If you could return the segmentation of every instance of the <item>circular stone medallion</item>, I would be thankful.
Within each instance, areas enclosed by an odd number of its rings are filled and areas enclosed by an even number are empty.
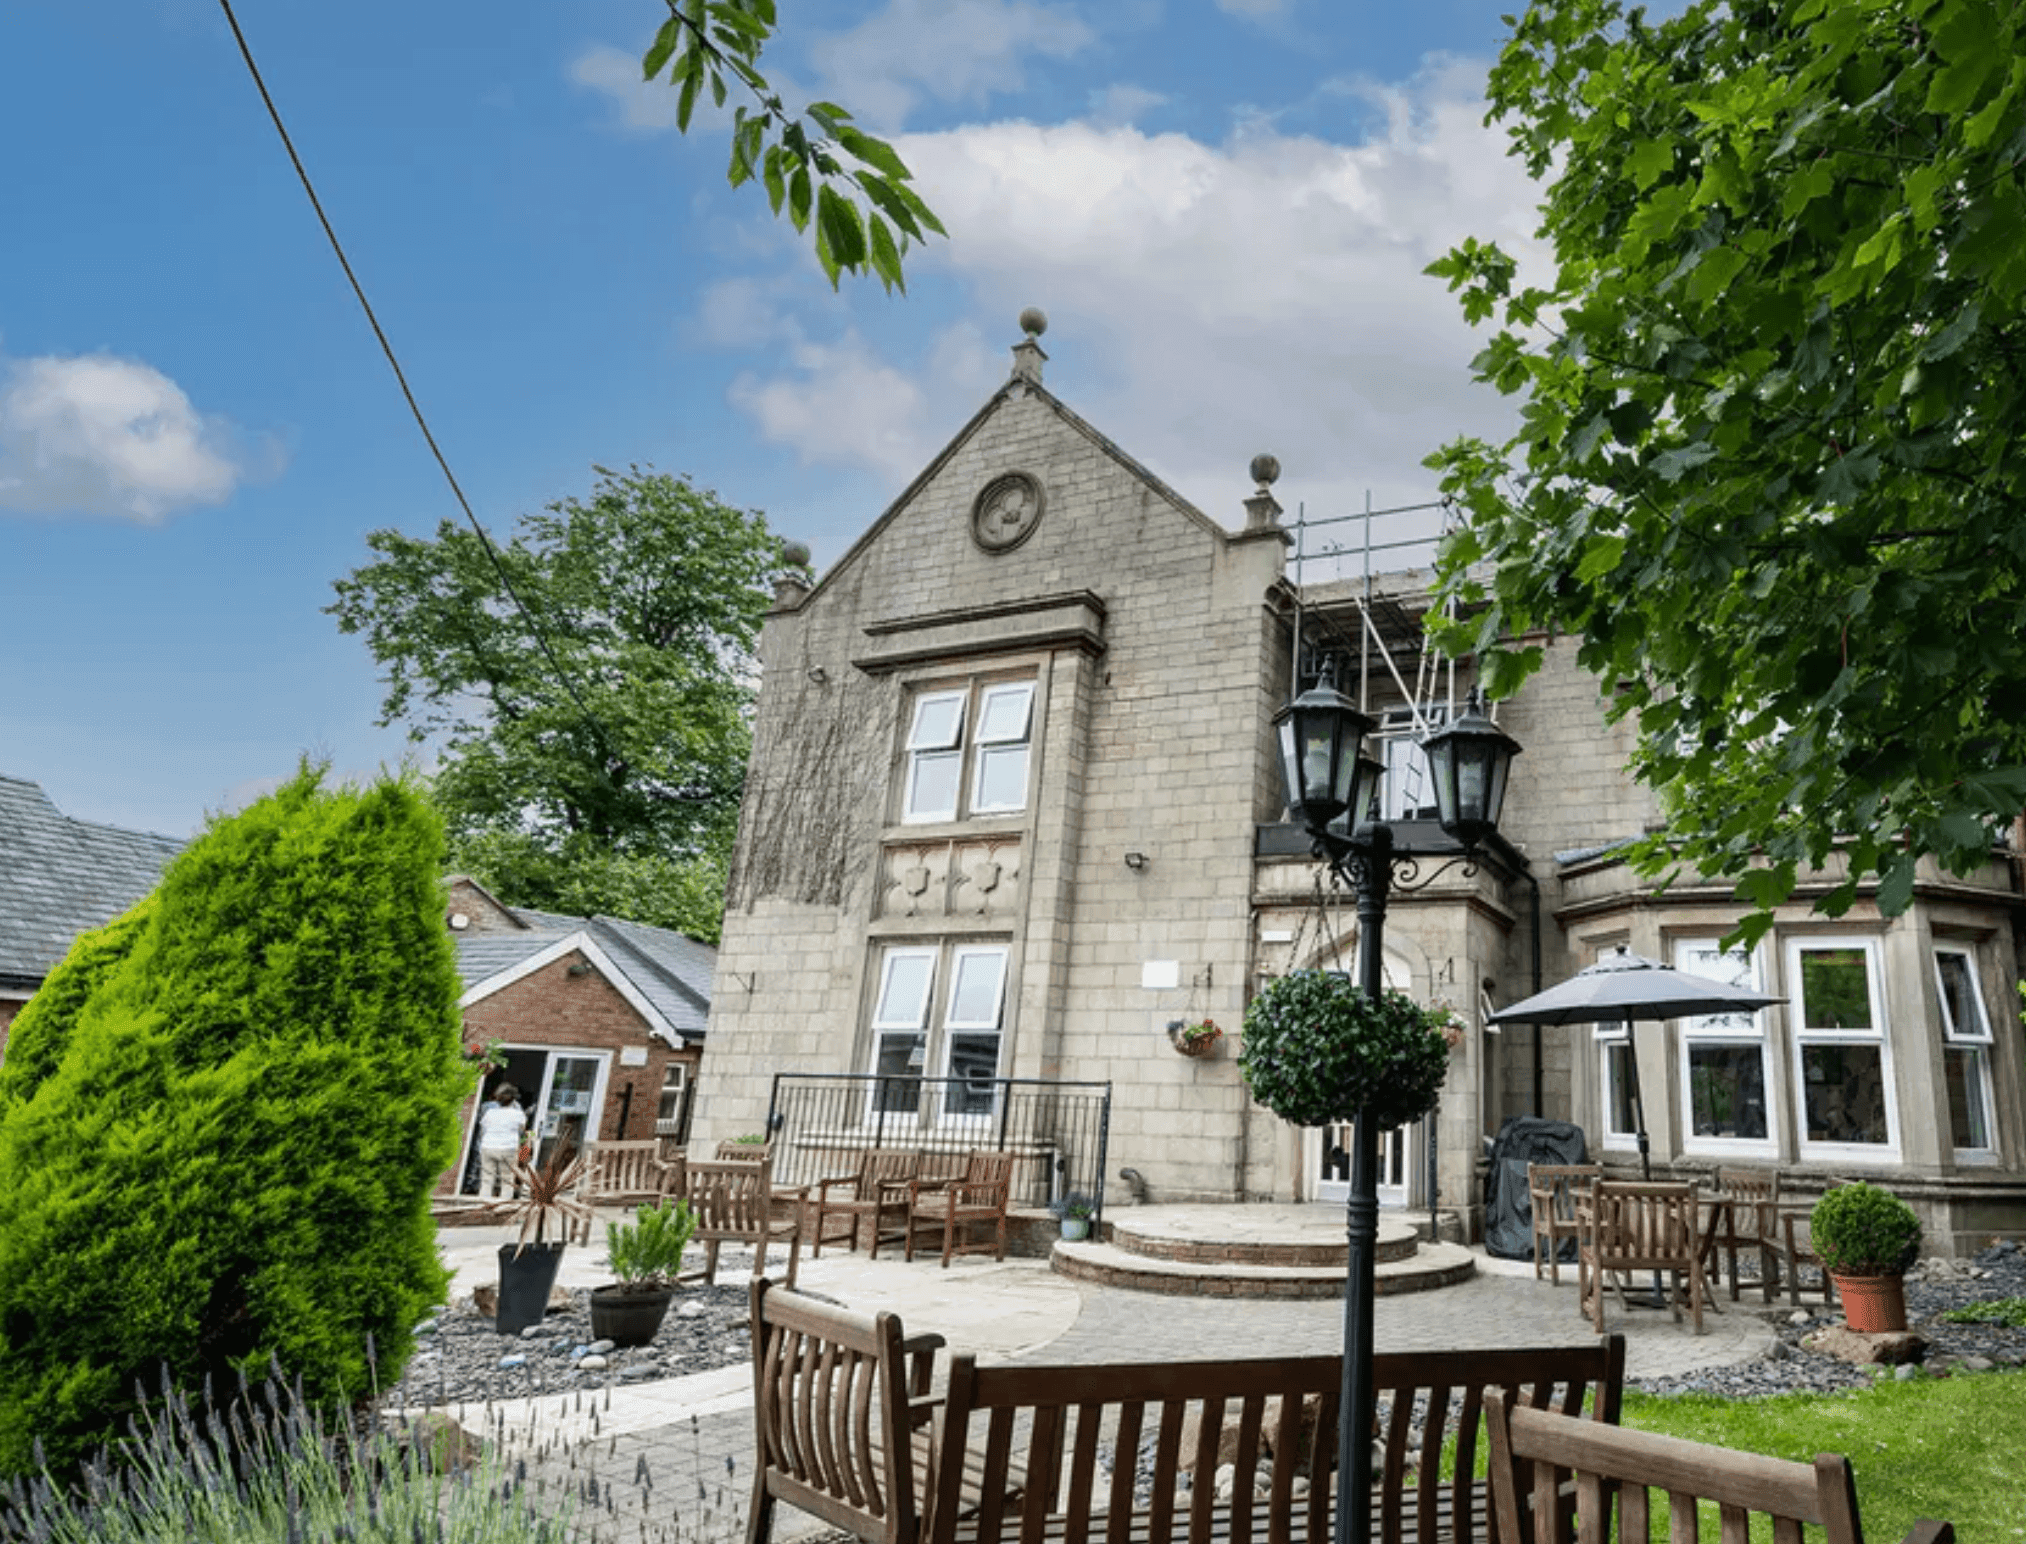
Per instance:
[[[991,552],[1003,552],[1016,547],[1028,537],[1040,520],[1043,510],[1043,490],[1034,478],[1023,472],[1005,473],[988,483],[973,502],[972,521],[974,539],[984,549]]]

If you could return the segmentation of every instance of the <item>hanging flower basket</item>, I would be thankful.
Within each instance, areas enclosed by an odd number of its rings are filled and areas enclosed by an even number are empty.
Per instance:
[[[1171,1043],[1180,1054],[1191,1057],[1206,1057],[1212,1055],[1223,1038],[1223,1031],[1214,1021],[1206,1019],[1201,1021],[1174,1020],[1168,1024],[1167,1030]]]
[[[1373,1117],[1382,1132],[1408,1123],[1433,1109],[1447,1071],[1450,1048],[1441,1030],[1430,1026],[1428,1013],[1404,995],[1389,991],[1373,1002],[1347,975],[1312,970],[1294,972],[1270,982],[1247,1007],[1239,1066],[1253,1097],[1286,1120],[1306,1127],[1353,1119],[1361,1110]]]

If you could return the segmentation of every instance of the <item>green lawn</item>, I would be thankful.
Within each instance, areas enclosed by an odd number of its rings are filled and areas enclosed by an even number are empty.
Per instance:
[[[2026,1536],[2026,1373],[2002,1373],[1897,1382],[1889,1379],[1871,1388],[1833,1396],[1792,1395],[1760,1400],[1727,1400],[1714,1396],[1624,1396],[1623,1425],[1803,1462],[1822,1452],[1840,1453],[1852,1461],[1866,1540],[1871,1544],[1895,1544],[1917,1518],[1937,1518],[1953,1521],[1960,1544],[2012,1544]]]

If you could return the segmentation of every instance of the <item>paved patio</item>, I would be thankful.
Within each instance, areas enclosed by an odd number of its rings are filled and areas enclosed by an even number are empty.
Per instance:
[[[934,1261],[870,1260],[858,1253],[802,1260],[797,1285],[865,1312],[896,1311],[910,1332],[932,1331],[987,1360],[1112,1362],[1210,1359],[1241,1345],[1250,1356],[1336,1351],[1342,1344],[1341,1301],[1165,1297],[1069,1281],[1052,1273],[1046,1261],[961,1258],[946,1270]],[[559,1442],[589,1454],[572,1483],[602,1475],[600,1536],[655,1537],[697,1537],[695,1515],[676,1516],[683,1504],[743,1507],[751,1442],[749,1368],[742,1366],[660,1382],[495,1404],[484,1419],[520,1452]],[[1377,1299],[1374,1338],[1379,1349],[1591,1343],[1595,1335],[1577,1309],[1573,1271],[1565,1269],[1560,1287],[1534,1278],[1531,1263],[1493,1260],[1476,1249],[1476,1278],[1442,1290]],[[1661,1378],[1763,1357],[1775,1338],[1767,1319],[1725,1299],[1719,1311],[1706,1310],[1703,1336],[1659,1310],[1628,1313],[1611,1301],[1606,1324],[1627,1334],[1629,1378]],[[457,1294],[492,1278],[501,1229],[455,1229],[442,1235]],[[606,1279],[600,1250],[592,1246],[566,1253],[561,1281],[578,1288]],[[775,1529],[779,1540],[819,1529],[815,1521],[785,1510]],[[727,1250],[719,1281],[741,1279],[751,1257]]]

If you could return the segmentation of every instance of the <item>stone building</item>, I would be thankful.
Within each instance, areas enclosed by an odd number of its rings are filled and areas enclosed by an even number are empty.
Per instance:
[[[1285,817],[1270,722],[1327,657],[1359,667],[1388,766],[1387,817],[1426,818],[1415,738],[1469,687],[1469,669],[1422,656],[1425,574],[1305,586],[1294,583],[1270,457],[1232,530],[1173,491],[1044,388],[1037,324],[1016,348],[1010,379],[815,586],[784,585],[765,624],[755,749],[730,887],[696,1137],[706,1142],[763,1128],[782,1072],[1098,1080],[1112,1087],[1105,1169],[1151,1201],[1333,1199],[1343,1192],[1334,1132],[1294,1130],[1248,1099],[1230,1035],[1215,1057],[1177,1056],[1165,1026],[1206,1017],[1235,1032],[1257,982],[1296,966],[1351,964],[1356,930],[1347,898],[1318,904],[1318,867]],[[1464,1025],[1438,1112],[1385,1144],[1382,1200],[1449,1211],[1476,1228],[1483,1139],[1518,1112],[1576,1120],[1607,1163],[1633,1165],[1626,1058],[1636,1055],[1657,1172],[1706,1172],[1722,1163],[1781,1165],[1801,1188],[1827,1174],[1886,1177],[1926,1214],[1932,1242],[1966,1249],[1996,1232],[2026,1234],[2026,1133],[2018,1005],[2021,880],[2009,854],[1967,881],[1926,875],[1907,914],[1884,920],[1867,899],[1834,923],[1808,912],[1805,887],[1750,961],[1715,953],[1740,910],[1727,888],[1686,884],[1656,894],[1613,855],[1658,818],[1651,796],[1624,772],[1630,730],[1606,725],[1599,688],[1563,642],[1498,719],[1521,744],[1499,835],[1474,867],[1427,868],[1422,887],[1395,893],[1384,940],[1388,981],[1423,1002],[1447,1002]],[[1788,1003],[1738,1020],[1639,1025],[1634,1032],[1491,1027],[1486,1016],[1621,945],[1690,969],[1746,975]]]

